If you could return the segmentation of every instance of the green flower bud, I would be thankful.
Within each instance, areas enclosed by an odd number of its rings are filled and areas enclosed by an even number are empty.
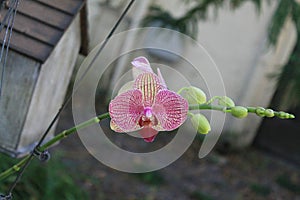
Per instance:
[[[289,114],[282,111],[280,111],[278,117],[282,119],[288,119],[289,118]]]
[[[264,114],[265,114],[266,117],[274,117],[274,111],[271,109],[266,109]]]
[[[261,117],[265,117],[265,110],[266,112],[265,108],[261,107],[258,107],[255,111],[256,114]]]
[[[295,117],[295,115],[291,114],[289,114],[289,119],[294,119]]]
[[[203,115],[199,113],[194,115],[193,115],[191,119],[192,124],[195,129],[196,129],[198,133],[203,134],[207,134],[211,129],[210,124],[206,117]]]
[[[247,116],[248,115],[248,111],[247,108],[240,106],[236,106],[231,109],[231,114],[235,117],[239,118],[243,118]]]
[[[206,101],[206,94],[200,89],[196,87],[192,86],[185,88],[185,92],[182,96],[187,100],[190,105],[195,104],[204,104]]]
[[[286,113],[287,112],[279,111],[281,112],[277,112],[275,115],[280,118],[283,119],[293,119],[296,117],[292,114]]]
[[[226,96],[222,96],[224,97],[220,97],[218,100],[218,105],[224,106],[227,107],[234,107],[235,105],[234,101],[230,98]]]

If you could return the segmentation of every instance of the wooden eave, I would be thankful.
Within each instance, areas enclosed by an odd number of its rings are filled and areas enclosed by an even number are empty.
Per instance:
[[[83,0],[21,0],[19,4],[14,26],[10,45],[10,49],[32,58],[37,61],[43,63],[45,62],[63,35],[66,30],[83,7],[87,1]],[[1,11],[1,22],[8,10],[8,8],[6,8]],[[5,29],[3,29],[0,34],[1,41],[2,43],[5,33]],[[87,27],[81,27],[82,31],[80,32],[86,31]],[[86,16],[81,15],[81,20],[85,20]]]

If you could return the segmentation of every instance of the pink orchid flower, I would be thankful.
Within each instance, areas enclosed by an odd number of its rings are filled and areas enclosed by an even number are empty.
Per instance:
[[[157,76],[152,70],[149,61],[144,57],[135,58],[132,63],[134,67],[133,72],[135,79],[131,84],[131,88],[115,97],[110,103],[109,107],[109,111],[111,119],[111,129],[117,132],[130,132],[139,130],[139,132],[146,142],[153,142],[159,131],[171,131],[183,124],[187,117],[188,107],[188,102],[182,97],[176,93],[167,89],[165,82],[159,70]]]

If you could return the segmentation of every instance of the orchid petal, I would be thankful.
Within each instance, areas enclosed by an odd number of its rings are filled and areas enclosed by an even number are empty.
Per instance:
[[[146,126],[142,128],[139,132],[139,133],[143,138],[145,142],[153,142],[158,133],[158,131],[154,129],[149,126]]]
[[[113,131],[118,132],[125,132],[121,129],[120,128],[114,121],[115,120],[111,120],[110,123],[110,127]]]
[[[155,97],[159,90],[164,89],[164,88],[159,79],[158,76],[153,73],[142,73],[144,74],[140,74],[136,79],[134,84],[134,88],[139,90],[142,92],[142,96],[143,102],[144,107],[151,107],[154,101]]]
[[[112,127],[111,128],[117,132],[129,132],[133,131],[138,130],[141,128],[138,124],[140,118],[143,113],[144,110],[142,102],[142,92],[139,90],[130,90],[126,92],[119,95],[109,103],[109,112],[111,119],[111,123]]]
[[[155,98],[155,101],[153,107],[152,106],[153,113],[157,119],[158,123],[157,127],[152,127],[158,131],[161,127],[162,128],[167,131],[169,131],[173,130],[177,128],[181,125],[183,124],[187,117],[188,108],[188,104],[186,100],[175,92],[171,91],[165,89],[158,92]]]
[[[131,62],[133,66],[137,68],[138,69],[142,70],[144,72],[148,72],[153,73],[152,69],[148,60],[144,57],[138,57],[136,58]]]
[[[166,83],[161,73],[159,68],[157,68],[157,73],[161,83],[164,88],[168,88],[167,87]]]
[[[134,79],[136,78],[141,74],[146,72],[153,73],[152,69],[148,60],[144,57],[138,57],[136,58],[131,62],[134,67],[133,68],[133,75]]]

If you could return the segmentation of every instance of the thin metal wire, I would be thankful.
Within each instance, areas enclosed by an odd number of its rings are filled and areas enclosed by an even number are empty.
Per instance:
[[[0,87],[0,98],[1,100],[2,93],[2,89],[5,71],[8,54],[9,49],[10,45],[15,18],[17,11],[19,0],[13,0],[15,1],[11,1],[11,3],[7,12],[3,20],[0,25],[0,32],[2,31],[5,26],[7,23],[6,27],[5,34],[4,36],[0,54],[0,62],[2,69],[1,67]],[[1,194],[0,199],[3,200],[11,200],[12,198],[12,194],[10,191],[7,196]],[[0,3],[1,3],[1,11],[5,5],[7,2],[6,0],[2,0]],[[2,65],[1,63],[2,61],[4,55],[4,59]]]
[[[1,63],[4,51],[9,28],[7,28],[5,32],[1,49],[0,58],[1,71],[0,86],[0,99],[2,95],[2,88],[4,75],[4,71],[5,67],[3,63],[3,66]],[[0,32],[2,31],[7,21],[10,17],[13,9],[10,7],[2,22],[1,23],[0,28]],[[5,7],[6,1],[4,0],[2,1],[1,2],[1,10]]]
[[[74,93],[78,90],[80,83],[92,67],[92,66],[96,60],[96,59],[100,54],[101,53],[108,42],[121,22],[124,18],[129,10],[132,6],[135,1],[136,0],[131,0],[128,4],[115,24],[107,36],[97,52],[96,52],[95,56],[89,64],[87,68],[79,79],[77,87],[73,89],[73,93]],[[72,98],[72,94],[68,95],[62,105],[46,130],[43,135],[34,149],[37,149],[41,146],[46,137],[53,126],[57,120],[61,113],[65,108],[68,103],[71,99]],[[18,182],[21,178],[25,170],[29,165],[31,161],[34,156],[34,150],[30,154],[29,158],[20,170],[16,178],[11,186],[9,190],[9,194],[13,194],[12,193]]]
[[[3,22],[0,22],[1,26],[0,24],[0,32],[1,32],[9,15],[11,14],[8,14],[12,12],[12,8],[10,7],[8,10],[8,11],[4,17],[5,18],[1,21]],[[0,5],[1,3],[0,8],[1,12],[2,10],[2,9],[6,7],[7,1],[5,0],[1,0]]]
[[[16,0],[11,3],[14,6],[10,6],[8,14],[9,15],[4,16],[6,17],[8,16],[8,21],[6,30],[2,46],[0,56],[0,62],[1,62],[3,58],[3,54],[5,54],[2,66],[0,82],[0,100],[2,95],[3,82],[6,68],[8,53],[10,47],[10,43],[12,35],[15,18],[16,15],[19,2],[19,0]],[[4,26],[6,22],[5,22],[1,24],[1,26],[3,25]]]

